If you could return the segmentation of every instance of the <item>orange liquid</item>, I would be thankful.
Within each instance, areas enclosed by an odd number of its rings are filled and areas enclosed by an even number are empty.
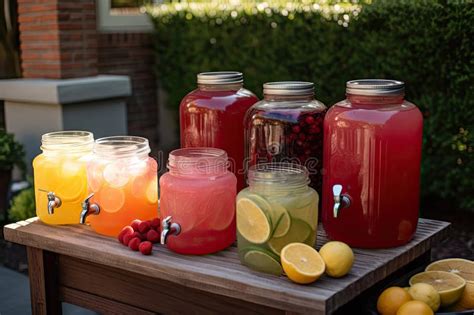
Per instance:
[[[86,166],[89,155],[51,155],[47,156],[40,154],[33,161],[35,189],[36,213],[40,220],[45,223],[54,225],[65,224],[78,224],[80,219],[81,207],[82,201],[87,197]],[[61,206],[54,209],[54,213],[48,214],[48,192],[54,192],[57,197],[61,199]]]
[[[100,234],[111,236],[117,236],[123,227],[130,224],[134,219],[147,220],[158,217],[158,197],[157,164],[153,157],[146,160],[127,161],[123,160],[107,161],[94,161],[89,164],[87,169],[88,177],[88,184],[89,192],[95,194],[91,199],[91,203],[95,203],[99,205],[101,212],[97,215],[89,215],[86,221],[90,224],[94,231]]]

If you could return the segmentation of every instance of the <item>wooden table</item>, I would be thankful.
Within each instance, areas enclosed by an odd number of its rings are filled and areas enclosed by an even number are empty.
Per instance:
[[[199,256],[185,256],[176,254],[156,245],[152,256],[144,256],[119,244],[117,240],[95,234],[86,226],[48,226],[34,218],[5,226],[3,235],[7,240],[27,246],[32,307],[33,314],[61,314],[61,302],[71,303],[103,313],[124,314],[185,313],[263,313],[267,314],[280,313],[344,313],[357,307],[358,300],[375,288],[380,288],[387,279],[403,272],[414,264],[429,262],[432,244],[438,242],[447,235],[449,223],[424,219],[420,219],[416,235],[409,244],[397,248],[378,250],[355,249],[355,264],[349,275],[340,279],[332,279],[324,276],[311,285],[299,285],[292,283],[284,276],[278,277],[251,271],[239,263],[236,246],[213,255]],[[318,248],[328,240],[321,226],[318,233]]]

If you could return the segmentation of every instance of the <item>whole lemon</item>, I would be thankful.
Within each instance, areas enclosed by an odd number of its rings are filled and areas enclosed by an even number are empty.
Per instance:
[[[326,267],[326,273],[330,276],[336,278],[342,277],[348,273],[352,267],[354,260],[354,255],[352,249],[346,244],[342,242],[336,241],[331,241],[322,246],[319,252],[325,263]]]
[[[434,315],[434,313],[432,309],[425,303],[420,301],[411,301],[404,303],[398,310],[396,314],[397,315]]]
[[[386,289],[385,289],[379,297],[377,303],[377,309],[380,314],[385,315],[393,315],[397,314],[398,309],[405,303],[412,300],[411,296],[409,295],[407,291],[402,288],[398,287],[391,287]]]
[[[409,288],[408,292],[414,300],[425,302],[435,313],[439,309],[440,303],[440,296],[438,292],[432,285],[424,283],[417,283]]]

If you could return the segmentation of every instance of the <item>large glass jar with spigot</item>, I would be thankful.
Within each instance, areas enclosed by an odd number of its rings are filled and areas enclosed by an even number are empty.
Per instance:
[[[404,83],[397,80],[365,79],[349,81],[346,86],[346,99],[337,103],[329,109],[324,122],[324,164],[322,207],[323,224],[328,235],[331,239],[342,241],[356,247],[379,248],[398,246],[407,243],[413,236],[416,230],[419,211],[420,171],[423,120],[420,110],[413,104],[404,99],[405,92]]]
[[[89,195],[84,201],[80,218],[81,223],[90,223],[92,229],[98,233],[110,236],[117,236],[123,227],[130,224],[134,219],[149,220],[158,217],[158,197],[157,162],[149,155],[150,149],[148,140],[142,137],[130,136],[116,136],[97,139],[95,143],[93,157],[87,167],[87,174]]]
[[[44,134],[42,137],[41,154],[34,159],[33,163],[36,209],[36,213],[40,220],[49,224],[78,224],[81,210],[81,203],[87,196],[86,166],[91,157],[94,139],[92,133],[84,131],[61,131]]]

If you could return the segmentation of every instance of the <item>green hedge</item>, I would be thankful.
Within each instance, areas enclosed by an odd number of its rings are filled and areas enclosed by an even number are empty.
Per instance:
[[[437,1],[433,0],[411,1],[380,0],[373,3],[347,3],[343,1],[299,1],[289,5],[284,1],[269,1],[257,4],[248,2],[239,5],[225,4],[221,2],[179,2],[147,8],[155,27],[156,74],[160,83],[168,93],[170,106],[177,108],[182,97],[196,86],[195,77],[197,72],[215,70],[239,70],[245,73],[245,86],[261,95],[261,84],[267,81],[284,80],[309,80],[317,83],[317,98],[329,105],[344,98],[345,81],[357,78],[393,78],[405,81],[407,86],[407,99],[418,105],[425,115],[422,178],[423,199],[443,199],[462,208],[474,209],[474,169],[472,160],[474,123],[473,83],[474,79],[474,6],[467,1]]]

